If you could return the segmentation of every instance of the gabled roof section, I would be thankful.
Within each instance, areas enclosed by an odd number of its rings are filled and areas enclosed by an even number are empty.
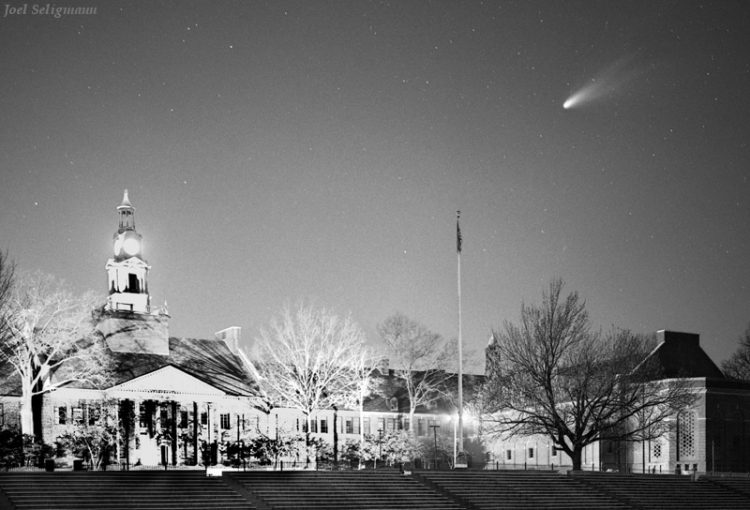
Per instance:
[[[179,338],[171,337],[169,341],[169,354],[165,356],[156,354],[112,352],[115,369],[113,376],[115,385],[120,385],[167,366],[173,366],[203,382],[229,395],[238,396],[252,396],[256,394],[257,386],[244,366],[242,360],[232,352],[223,341],[214,340]]]
[[[657,332],[658,345],[639,366],[642,366],[653,363],[659,368],[664,378],[673,378],[684,377],[688,378],[703,377],[713,379],[724,379],[723,373],[700,346],[699,335],[695,334],[662,330]]]
[[[224,396],[225,392],[199,379],[176,367],[170,365],[155,370],[151,372],[109,388],[106,393],[115,394],[133,392],[150,392],[215,396]]]

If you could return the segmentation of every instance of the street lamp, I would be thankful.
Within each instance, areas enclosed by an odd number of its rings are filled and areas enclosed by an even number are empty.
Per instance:
[[[437,429],[441,427],[437,424],[434,424],[429,426],[433,429],[434,435],[434,455],[435,469],[436,471],[438,467],[437,452]]]

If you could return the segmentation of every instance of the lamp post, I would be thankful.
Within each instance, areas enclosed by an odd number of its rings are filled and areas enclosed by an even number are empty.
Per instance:
[[[435,469],[436,471],[438,466],[437,453],[437,429],[441,427],[437,424],[434,424],[429,426],[433,429],[434,437],[434,457]]]
[[[243,471],[246,471],[246,465],[245,461],[244,454],[245,447],[244,440],[241,440],[239,446],[239,451],[240,459],[243,469]]]
[[[378,458],[375,459],[374,467],[377,469],[377,461],[378,459],[382,459],[382,448],[383,436],[384,432],[382,428],[379,428],[378,431],[379,437],[378,441],[379,449],[379,453]]]
[[[457,430],[456,428],[457,416],[452,416],[451,420],[453,424],[453,459],[453,464],[454,468],[456,467],[457,453]]]

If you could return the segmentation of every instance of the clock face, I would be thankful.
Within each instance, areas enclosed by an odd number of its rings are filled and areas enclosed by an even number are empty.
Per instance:
[[[140,249],[140,243],[138,239],[132,238],[126,238],[122,244],[123,249],[126,254],[133,256],[139,253]]]

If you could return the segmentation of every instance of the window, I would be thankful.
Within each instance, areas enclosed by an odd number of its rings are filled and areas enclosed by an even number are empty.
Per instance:
[[[311,431],[313,433],[317,433],[318,431],[318,427],[317,418],[315,418],[310,421]]]
[[[410,423],[408,418],[405,418],[403,421],[403,426],[404,430],[409,430],[409,425]]]
[[[60,425],[64,425],[68,423],[68,407],[66,406],[61,406],[57,408],[57,421]]]
[[[208,415],[206,412],[202,412],[200,416],[200,422],[202,426],[207,426],[208,424]]]
[[[327,434],[328,432],[328,427],[327,420],[325,419],[321,419],[320,422],[320,432],[324,434]]]
[[[371,418],[363,418],[363,425],[364,431],[363,429],[364,434],[371,434],[370,419]]]
[[[91,405],[88,409],[88,424],[92,426],[98,424],[101,417],[101,406],[97,405]]]
[[[383,430],[381,431],[385,432],[385,418],[378,418],[378,430]]]
[[[67,406],[62,406],[58,408],[58,423],[62,425],[67,424]]]
[[[551,451],[551,456],[556,458],[558,450],[557,449],[555,446],[552,446]]]
[[[394,418],[389,418],[386,423],[386,431],[389,432],[393,432],[395,429],[396,423],[396,419]]]
[[[353,419],[350,418],[345,420],[345,433],[349,434],[353,434],[354,430]]]
[[[423,418],[418,418],[417,423],[417,436],[424,436],[425,434],[425,422]]]
[[[168,410],[166,406],[162,406],[160,409],[160,421],[161,427],[165,428],[169,426],[169,414]]]
[[[129,274],[128,275],[128,287],[127,292],[132,293],[138,293],[140,292],[139,287],[139,283],[137,275],[131,273]]]
[[[83,407],[74,407],[73,410],[73,422],[77,425],[81,425],[84,423],[83,412]]]
[[[659,441],[655,441],[652,445],[652,457],[656,459],[658,459],[661,457],[662,451],[661,443]]]
[[[398,400],[396,397],[392,397],[389,401],[389,406],[391,411],[393,412],[397,412],[399,408],[399,405]]]
[[[225,430],[230,429],[230,414],[226,413],[227,414],[221,414],[220,417],[220,427]]]
[[[139,405],[139,427],[144,429],[147,425],[147,418],[146,403],[142,401]]]
[[[533,459],[534,457],[534,448],[532,447],[533,448],[528,448],[528,457],[529,459]]]
[[[506,451],[506,459],[510,461],[511,459],[512,461],[512,450],[508,449]]]
[[[678,415],[677,426],[677,434],[678,438],[677,445],[677,459],[695,457],[695,431],[696,413],[693,411],[684,411]]]
[[[179,427],[182,428],[187,428],[188,426],[188,420],[189,418],[188,411],[184,410],[180,410],[180,418]]]

